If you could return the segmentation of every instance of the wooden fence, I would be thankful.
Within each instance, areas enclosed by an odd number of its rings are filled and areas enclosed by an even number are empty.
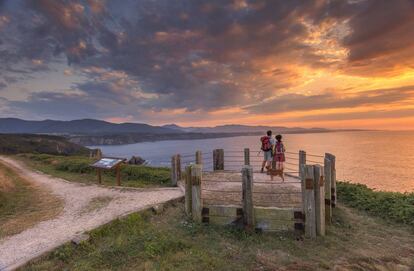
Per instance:
[[[174,155],[171,160],[171,171],[173,183],[177,183],[181,178],[185,178],[185,208],[187,215],[197,222],[216,224],[231,224],[241,226],[248,230],[272,231],[289,230],[304,232],[307,237],[314,238],[325,235],[327,225],[331,224],[332,216],[332,210],[336,203],[336,183],[335,156],[327,153],[323,156],[308,154],[304,151],[295,154],[287,153],[287,173],[289,177],[286,182],[270,181],[266,175],[257,172],[261,166],[261,159],[250,155],[249,149],[245,149],[239,152],[232,151],[225,154],[223,149],[216,149],[210,155],[204,154],[199,151],[192,155]]]

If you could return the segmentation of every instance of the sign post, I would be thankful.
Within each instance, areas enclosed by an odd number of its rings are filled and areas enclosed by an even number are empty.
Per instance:
[[[118,186],[121,186],[121,182],[120,169],[121,164],[125,162],[127,160],[122,158],[104,157],[92,164],[91,167],[95,168],[97,169],[97,173],[98,183],[101,184],[102,182],[102,171],[105,170],[111,170],[115,168],[116,170],[116,181]]]

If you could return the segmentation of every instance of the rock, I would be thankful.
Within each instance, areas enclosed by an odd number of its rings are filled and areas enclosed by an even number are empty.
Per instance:
[[[88,241],[90,237],[88,234],[83,233],[83,234],[76,235],[71,241],[73,244],[78,245],[83,242],[86,241]]]
[[[94,158],[101,159],[102,157],[102,153],[101,149],[91,149],[90,151],[90,155],[89,153],[90,158]]]
[[[152,207],[152,211],[156,214],[160,214],[162,213],[164,209],[164,205],[163,204],[160,204],[156,205]]]
[[[128,162],[129,164],[138,165],[143,165],[146,161],[142,158],[139,156],[132,156],[130,160]]]

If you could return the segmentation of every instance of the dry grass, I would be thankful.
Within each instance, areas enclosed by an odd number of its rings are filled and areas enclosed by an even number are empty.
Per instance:
[[[101,209],[107,206],[113,199],[113,197],[105,196],[107,197],[96,197],[92,199],[91,200],[88,204],[88,205],[84,207],[81,213],[82,214],[89,213],[100,210]]]
[[[63,205],[60,199],[52,195],[45,189],[33,184],[16,173],[14,169],[0,162],[0,238],[12,235],[17,234],[33,226],[39,222],[50,219],[57,216],[63,209]]]

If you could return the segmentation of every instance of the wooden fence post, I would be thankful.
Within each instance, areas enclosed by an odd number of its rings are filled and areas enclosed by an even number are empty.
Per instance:
[[[116,178],[117,186],[121,186],[121,182],[120,169],[120,165],[117,165],[116,168]]]
[[[302,165],[306,165],[306,152],[302,150],[300,150],[299,153],[299,177],[302,179],[303,172],[304,168],[303,169]]]
[[[195,157],[196,164],[202,165],[202,152],[198,150],[197,152],[196,150]]]
[[[305,210],[304,206],[305,202],[305,191],[306,193],[305,185],[304,174],[306,163],[306,152],[302,150],[300,150],[299,153],[299,176],[301,180],[302,199],[303,209],[303,214],[305,214]]]
[[[316,221],[315,204],[314,181],[314,166],[306,165],[303,172],[303,178],[302,182],[304,183],[305,191],[304,195],[305,195],[304,207],[305,219],[305,236],[312,239],[316,238]]]
[[[177,175],[177,181],[180,181],[182,178],[181,160],[181,155],[179,154],[176,155],[177,163],[176,161]]]
[[[98,182],[100,185],[102,182],[102,170],[99,168],[97,168],[97,172]]]
[[[331,164],[331,204],[332,208],[335,208],[336,204],[337,195],[336,190],[336,157],[333,155],[329,153],[326,153],[325,156],[326,157],[330,160]]]
[[[194,221],[199,223],[202,222],[202,211],[203,205],[201,197],[201,193],[202,171],[202,166],[200,165],[192,165],[191,171],[192,187],[192,217]]]
[[[178,177],[178,162],[177,155],[173,155],[171,158],[171,182],[173,186],[175,186],[177,185]]]
[[[213,169],[216,170],[224,170],[224,150],[222,149],[215,149],[213,152]]]
[[[325,188],[325,219],[326,225],[331,225],[332,221],[332,217],[331,198],[331,193],[332,173],[332,169],[331,162],[329,158],[325,156],[324,161],[324,168]]]
[[[192,167],[190,166],[186,166],[185,169],[185,209],[186,215],[190,217],[192,212]]]
[[[249,230],[254,230],[255,226],[255,221],[253,201],[253,168],[249,165],[245,165],[242,169],[242,188],[243,210],[243,219],[245,227]]]
[[[245,148],[244,151],[244,165],[250,165],[250,150],[249,148]]]
[[[316,231],[318,236],[325,236],[326,229],[325,228],[325,192],[324,187],[324,169],[323,167],[319,165],[315,165],[314,168],[314,180],[315,202],[315,207],[316,227]]]

